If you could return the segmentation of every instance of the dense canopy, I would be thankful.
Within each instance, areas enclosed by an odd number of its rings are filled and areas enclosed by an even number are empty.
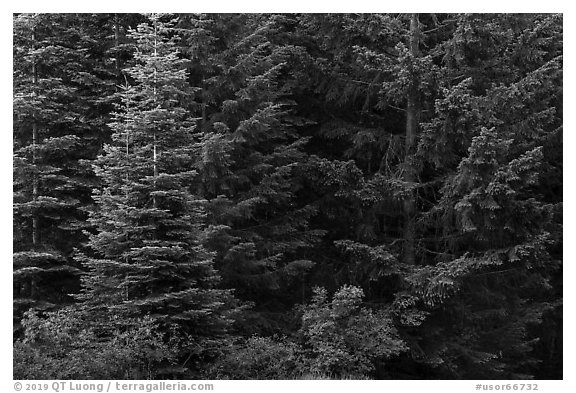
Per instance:
[[[14,378],[21,379],[325,379],[562,379],[562,60],[563,46],[562,15],[548,14],[14,14],[13,23]]]

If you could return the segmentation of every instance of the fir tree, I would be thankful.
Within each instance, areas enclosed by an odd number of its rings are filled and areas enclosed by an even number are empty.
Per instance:
[[[212,255],[203,248],[204,231],[202,201],[189,191],[195,175],[193,169],[195,133],[185,102],[190,93],[186,72],[187,61],[180,57],[176,45],[178,38],[166,17],[152,15],[127,35],[134,43],[134,66],[125,69],[130,81],[120,94],[122,100],[112,124],[113,141],[97,159],[94,169],[103,182],[103,189],[95,191],[94,198],[98,206],[89,219],[98,232],[90,237],[90,246],[97,256],[93,258],[85,257],[84,264],[89,271],[83,278],[83,291],[80,298],[87,309],[105,317],[118,316],[122,318],[150,315],[166,326],[176,326],[195,340],[222,335],[228,324],[227,312],[231,298],[229,291],[216,289],[219,278],[213,267]]]
[[[420,222],[425,225],[437,225],[436,250],[436,262],[407,276],[413,298],[399,297],[399,304],[424,303],[424,310],[433,312],[421,329],[428,332],[426,340],[420,340],[423,350],[420,360],[432,364],[453,377],[466,378],[529,378],[537,373],[538,356],[535,352],[536,337],[530,331],[543,320],[545,313],[559,305],[561,301],[552,284],[561,266],[555,249],[559,241],[550,235],[561,211],[558,201],[547,201],[542,192],[544,178],[545,149],[561,130],[561,99],[561,53],[550,38],[559,33],[552,26],[557,17],[550,15],[492,19],[492,16],[460,17],[448,48],[446,74],[457,72],[469,77],[443,90],[444,97],[436,101],[436,117],[426,124],[418,155],[434,165],[440,173],[445,173],[439,199]],[[470,64],[473,53],[462,49],[481,38],[495,40],[502,35],[508,38],[490,49],[499,53],[488,60],[491,64],[507,64],[487,88],[482,79],[476,79],[477,69],[453,70],[451,64]],[[524,28],[533,23],[536,34],[518,53],[517,42],[525,40]],[[534,62],[532,49],[546,54]],[[453,53],[451,48],[458,48],[464,52]],[[526,63],[517,59],[527,55]],[[548,50],[541,51],[544,41]],[[451,136],[449,145],[442,144]],[[465,37],[460,34],[468,26]]]
[[[198,163],[202,193],[209,201],[208,210],[211,227],[210,245],[218,252],[217,264],[227,285],[237,289],[239,295],[260,305],[263,293],[273,295],[281,301],[286,301],[287,287],[299,285],[302,275],[314,264],[306,256],[307,250],[317,243],[323,232],[309,228],[309,220],[316,212],[316,207],[309,203],[297,200],[303,185],[308,158],[303,149],[307,140],[297,133],[297,127],[304,121],[291,114],[293,90],[297,80],[290,75],[302,72],[307,57],[301,48],[284,41],[283,30],[293,21],[283,16],[234,15],[230,16],[215,16],[210,26],[212,38],[208,41],[227,46],[211,56],[220,69],[204,82],[202,159]],[[219,37],[222,22],[228,27],[227,36]]]
[[[90,191],[96,182],[88,161],[94,158],[107,132],[106,123],[108,109],[105,103],[111,92],[111,86],[104,66],[105,60],[101,55],[97,25],[89,16],[49,14],[22,14],[14,16],[14,285],[15,317],[31,306],[44,309],[71,302],[69,294],[79,289],[79,266],[72,259],[73,247],[79,247],[86,239],[82,231],[88,227],[85,210],[91,203]]]

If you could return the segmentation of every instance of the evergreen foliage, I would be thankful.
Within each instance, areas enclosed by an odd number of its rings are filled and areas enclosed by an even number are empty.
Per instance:
[[[14,54],[13,95],[14,127],[13,138],[14,160],[14,312],[17,319],[29,308],[50,309],[71,302],[70,293],[78,291],[80,270],[73,258],[73,250],[87,241],[83,231],[89,227],[85,210],[91,203],[90,192],[97,182],[89,163],[95,156],[108,131],[105,125],[108,114],[107,100],[112,86],[104,64],[106,60],[99,42],[98,22],[87,15],[59,14],[22,14],[14,16]]]
[[[216,263],[227,286],[235,288],[241,298],[254,301],[265,293],[283,295],[278,292],[284,290],[314,264],[306,256],[306,250],[316,244],[324,231],[309,228],[309,220],[316,212],[316,207],[297,198],[302,191],[305,174],[302,167],[309,159],[304,149],[307,140],[297,133],[297,127],[305,121],[293,115],[293,86],[298,82],[293,74],[302,72],[306,59],[303,49],[282,40],[287,24],[292,23],[289,17],[279,16],[257,18],[245,15],[216,16],[209,27],[213,30],[210,41],[214,41],[220,24],[225,23],[241,30],[221,39],[225,45],[213,59],[220,68],[214,75],[206,79],[201,160],[198,164],[202,193],[208,201],[208,219],[211,224],[209,243],[217,253]]]
[[[83,278],[83,289],[78,298],[94,318],[101,316],[103,324],[116,314],[131,319],[149,315],[167,329],[174,327],[193,337],[196,342],[185,343],[186,348],[202,347],[201,340],[217,340],[226,331],[232,298],[229,291],[216,288],[219,278],[213,267],[213,255],[203,248],[204,232],[202,200],[190,192],[195,178],[194,166],[196,136],[189,111],[183,106],[190,89],[186,82],[186,61],[179,58],[171,21],[165,21],[161,15],[151,15],[149,21],[139,25],[127,35],[134,43],[134,65],[125,70],[131,82],[120,92],[121,102],[110,126],[114,131],[111,144],[105,146],[104,153],[97,158],[94,167],[104,186],[93,194],[97,207],[91,214],[90,221],[98,231],[89,238],[95,257],[83,256],[83,263],[87,270]]]
[[[17,378],[173,378],[272,379],[331,378],[562,379],[563,107],[563,16],[544,14],[19,14],[14,15],[14,371]]]

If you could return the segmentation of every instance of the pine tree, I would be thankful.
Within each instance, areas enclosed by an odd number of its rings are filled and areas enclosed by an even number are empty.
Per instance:
[[[16,319],[30,306],[46,309],[72,301],[68,294],[79,290],[79,265],[73,261],[73,248],[81,245],[86,239],[82,232],[87,226],[85,209],[91,204],[90,192],[96,181],[88,163],[94,157],[107,133],[105,125],[108,112],[105,102],[111,91],[103,58],[99,56],[101,48],[98,26],[88,15],[21,14],[14,16],[14,248],[14,309]]]
[[[330,236],[334,242],[330,250],[331,260],[326,262],[337,272],[338,285],[349,283],[363,285],[367,294],[388,297],[393,294],[396,279],[390,264],[382,265],[379,258],[356,258],[362,254],[380,255],[384,252],[400,263],[413,264],[423,258],[417,240],[418,234],[416,223],[421,203],[419,198],[420,168],[414,156],[418,140],[423,96],[429,93],[431,76],[434,72],[430,57],[420,52],[419,43],[422,39],[420,18],[428,23],[428,16],[365,14],[341,14],[337,15],[302,15],[304,33],[317,39],[318,45],[308,44],[308,49],[317,59],[311,71],[317,84],[309,87],[309,94],[320,102],[313,116],[320,125],[312,143],[316,154],[330,161],[333,168],[327,178],[341,179],[322,197],[323,224],[330,228]]]
[[[284,301],[291,296],[288,288],[300,285],[302,277],[313,263],[305,254],[318,240],[324,232],[311,229],[308,223],[316,211],[315,206],[299,199],[308,158],[303,148],[307,140],[297,133],[302,120],[292,115],[292,94],[297,81],[292,75],[302,72],[307,57],[301,48],[291,44],[282,31],[292,22],[289,17],[277,15],[232,15],[228,16],[213,16],[210,25],[206,19],[196,20],[204,26],[202,32],[204,39],[226,47],[222,49],[215,47],[210,56],[217,69],[208,69],[198,60],[197,72],[212,76],[205,78],[201,99],[203,126],[202,157],[197,166],[202,180],[201,192],[209,201],[208,210],[211,227],[210,246],[218,252],[217,264],[226,285],[236,288],[240,297],[254,301],[260,306],[273,298]],[[220,37],[222,25],[229,29]]]
[[[165,326],[176,326],[195,340],[222,335],[228,324],[227,312],[231,298],[229,291],[216,289],[219,279],[213,267],[212,254],[204,250],[204,215],[201,201],[189,191],[196,175],[192,169],[196,136],[185,101],[190,94],[186,71],[187,61],[180,57],[176,45],[178,36],[165,16],[151,15],[149,21],[130,31],[127,37],[134,42],[134,66],[124,69],[129,81],[120,94],[121,102],[110,126],[114,131],[111,144],[105,146],[104,153],[96,159],[95,170],[104,186],[93,195],[98,207],[89,218],[97,231],[89,240],[96,257],[83,257],[88,272],[83,278],[83,291],[80,297],[85,308],[107,320],[116,316],[121,324],[129,318],[150,315]]]
[[[556,248],[559,240],[550,234],[559,230],[555,223],[561,215],[561,205],[546,198],[542,192],[546,163],[553,159],[545,157],[561,128],[561,52],[554,42],[560,26],[557,15],[506,18],[499,16],[459,16],[452,39],[442,46],[447,49],[445,76],[460,75],[452,85],[443,89],[443,97],[436,101],[436,117],[426,124],[417,156],[432,164],[443,178],[439,201],[423,216],[422,224],[436,226],[436,262],[407,276],[411,288],[408,296],[398,296],[397,303],[404,312],[417,303],[423,305],[420,309],[432,313],[421,327],[427,337],[417,344],[422,350],[420,360],[432,364],[452,377],[467,378],[529,378],[536,374],[539,360],[535,349],[536,337],[532,332],[548,312],[561,304],[553,284],[561,266]],[[498,72],[491,80],[491,86],[476,77],[484,64],[467,65],[479,59],[498,65]],[[480,39],[496,40],[503,37],[498,46],[481,49],[498,52],[488,57],[478,56],[472,49]],[[529,34],[528,26],[533,26],[530,43],[524,42]]]

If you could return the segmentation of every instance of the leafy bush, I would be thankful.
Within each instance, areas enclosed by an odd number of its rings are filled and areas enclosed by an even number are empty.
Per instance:
[[[134,321],[129,328],[114,327],[112,320],[106,334],[96,333],[96,329],[84,321],[72,310],[63,310],[48,314],[46,319],[33,312],[27,312],[22,322],[25,330],[23,339],[14,343],[14,379],[154,379],[160,364],[173,361],[177,353],[170,344],[166,344],[164,338],[151,318],[146,317]]]
[[[331,302],[327,301],[327,291],[322,288],[316,288],[312,303],[304,308],[301,331],[306,343],[309,372],[318,375],[329,375],[336,378],[367,378],[374,370],[373,361],[387,359],[407,349],[406,345],[399,337],[390,317],[384,310],[374,311],[360,306],[364,295],[362,289],[352,286],[343,286],[334,296]]]
[[[363,291],[359,288],[352,286],[344,286],[334,296],[330,303],[327,299],[327,291],[322,288],[316,288],[312,303],[301,307],[302,315],[302,325],[299,332],[302,345],[287,338],[254,336],[230,347],[209,370],[208,377],[218,379],[367,379],[374,370],[374,361],[382,361],[407,349],[407,347],[399,337],[390,317],[384,310],[374,311],[361,306]]]
[[[304,359],[301,358],[299,345],[285,338],[275,337],[262,337],[254,336],[242,342],[232,345],[226,352],[210,369],[208,373],[208,378],[219,379],[261,379],[266,380],[273,379],[295,379],[300,373],[300,368]]]

